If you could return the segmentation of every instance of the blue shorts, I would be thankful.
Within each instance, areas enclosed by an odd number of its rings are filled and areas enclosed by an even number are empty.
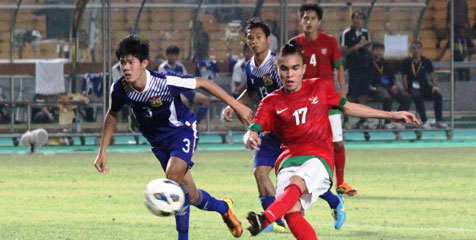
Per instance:
[[[273,134],[268,134],[264,136],[263,137],[260,133],[260,137],[262,141],[261,145],[259,146],[260,150],[254,152],[254,166],[255,168],[259,166],[269,166],[274,167],[276,161],[278,157],[281,153],[280,144],[281,146],[280,140]]]
[[[193,128],[191,127],[181,131],[171,137],[166,139],[159,143],[152,146],[152,151],[161,164],[161,166],[165,172],[170,157],[177,157],[183,160],[187,163],[190,169],[194,164],[192,161],[192,156],[196,148],[198,140],[198,131],[195,123]]]
[[[189,102],[189,104],[193,104],[194,102],[194,98],[196,94],[196,91],[194,90],[187,90],[189,91],[185,91],[181,93],[182,95],[186,97]]]

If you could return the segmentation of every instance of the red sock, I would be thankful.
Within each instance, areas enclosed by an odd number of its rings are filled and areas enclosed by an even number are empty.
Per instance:
[[[344,177],[345,159],[346,161],[345,154],[345,149],[343,145],[341,148],[334,148],[335,172],[336,170],[336,185],[339,186],[344,182]]]
[[[297,212],[291,212],[286,214],[285,217],[287,223],[290,230],[296,238],[298,240],[316,240],[318,239],[314,230],[307,220],[303,217],[301,212],[299,211],[295,211]]]
[[[275,221],[283,217],[287,211],[291,209],[301,196],[301,189],[295,184],[291,184],[285,188],[285,191],[266,209],[264,213],[267,221],[266,225]]]

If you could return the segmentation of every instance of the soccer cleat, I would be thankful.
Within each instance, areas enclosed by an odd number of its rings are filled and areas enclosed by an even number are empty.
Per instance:
[[[249,212],[247,218],[248,222],[249,220],[250,226],[246,229],[248,229],[252,236],[255,236],[265,229],[265,226],[266,222],[264,214],[259,215],[254,212]]]
[[[260,232],[266,233],[271,232],[284,232],[286,231],[286,227],[285,227],[284,223],[281,225],[275,222],[271,224],[270,224]]]
[[[222,200],[226,202],[229,208],[227,212],[222,216],[223,220],[234,237],[239,238],[242,234],[243,230],[241,224],[241,223],[235,215],[233,209],[233,205],[234,203],[232,199],[228,197],[223,197]]]
[[[339,195],[338,194],[339,202],[338,206],[334,209],[332,211],[332,215],[334,218],[334,225],[336,230],[339,230],[343,225],[346,219],[346,214],[344,210],[343,200],[341,196]]]
[[[346,183],[345,182],[336,188],[336,192],[339,194],[347,194],[348,196],[352,196],[358,193],[357,189],[352,187]]]

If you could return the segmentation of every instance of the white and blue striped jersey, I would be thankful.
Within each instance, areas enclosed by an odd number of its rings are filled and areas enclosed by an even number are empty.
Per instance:
[[[159,66],[158,71],[161,72],[167,73],[172,73],[176,75],[188,75],[187,71],[184,65],[181,63],[177,61],[175,64],[175,67],[171,67],[166,60]]]
[[[254,56],[248,61],[246,65],[247,85],[247,92],[257,92],[258,101],[260,101],[267,95],[277,89],[283,87],[275,67],[276,65],[275,61],[276,53],[268,49],[268,53],[265,59],[258,68],[257,68],[254,60]]]
[[[177,133],[177,131],[195,126],[195,116],[182,102],[179,96],[181,92],[192,90],[196,88],[196,82],[195,78],[188,76],[178,76],[166,73],[162,73],[146,70],[146,86],[143,91],[139,92],[130,86],[123,77],[114,82],[111,89],[111,111],[118,112],[126,104],[131,107],[138,123],[139,129],[152,145],[158,143],[171,136]]]

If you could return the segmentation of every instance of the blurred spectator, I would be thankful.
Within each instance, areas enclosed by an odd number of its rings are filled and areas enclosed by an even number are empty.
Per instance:
[[[233,68],[232,78],[231,85],[232,96],[236,99],[243,90],[244,90],[246,83],[246,64],[251,57],[253,56],[253,52],[246,43],[245,43],[243,47],[243,55],[244,57],[236,62]]]
[[[352,13],[352,23],[351,27],[343,31],[341,38],[342,53],[345,58],[348,71],[349,81],[348,92],[348,96],[350,100],[366,105],[368,100],[369,90],[369,78],[368,78],[370,70],[370,53],[368,49],[369,43],[369,32],[363,27],[366,17],[365,13],[358,11]],[[357,124],[359,129],[367,119],[361,118]]]
[[[454,60],[460,62],[469,62],[471,59],[471,55],[476,53],[476,49],[474,44],[468,33],[468,29],[463,27],[455,28],[454,51],[453,53],[454,55]],[[457,68],[456,71],[458,74],[458,79],[462,81],[470,81],[470,68]],[[439,57],[438,55],[437,61],[441,61],[441,60],[446,52],[450,47],[450,41],[445,46],[441,51]]]
[[[370,67],[371,78],[370,82],[371,96],[378,101],[382,101],[384,111],[391,111],[393,100],[395,100],[400,103],[398,111],[408,111],[411,101],[410,95],[405,92],[400,90],[395,80],[395,76],[390,64],[384,59],[384,54],[385,48],[384,44],[378,42],[372,43],[372,63]],[[405,127],[403,125],[386,120],[384,127],[387,129],[401,129]]]
[[[188,75],[187,71],[184,65],[178,61],[180,53],[180,48],[174,45],[172,45],[167,47],[166,51],[166,55],[167,61],[165,61],[159,66],[158,71],[161,72],[166,72],[171,73],[177,75]],[[181,101],[188,105],[195,104],[201,105],[196,112],[196,119],[198,123],[204,118],[206,113],[208,110],[208,106],[210,103],[210,99],[203,94],[194,90],[189,90],[181,93]]]
[[[441,90],[436,86],[436,77],[433,66],[432,61],[422,55],[422,43],[418,40],[416,40],[411,43],[411,57],[405,58],[402,64],[403,84],[406,91],[410,94],[413,99],[424,129],[430,129],[431,127],[427,117],[424,102],[424,100],[432,100],[434,104],[434,108],[436,120],[436,128],[448,128],[447,124],[443,122],[442,115],[442,103],[443,99]],[[428,78],[432,79],[430,83]]]
[[[182,63],[178,61],[180,52],[180,48],[174,45],[172,45],[167,47],[166,52],[166,56],[167,60],[162,63],[158,68],[159,73],[160,72],[167,72],[172,73],[178,75],[188,75],[187,71],[185,67]]]
[[[51,123],[57,121],[59,116],[58,108],[53,106],[44,106],[40,107],[33,107],[31,112],[32,120],[33,123]],[[58,95],[46,95],[36,94],[34,98],[35,101],[39,103],[57,102]]]
[[[10,118],[10,114],[9,109],[6,105],[2,104],[0,104],[0,123],[4,123],[8,121]],[[2,87],[0,87],[0,101],[7,101],[7,98],[4,93]]]
[[[454,0],[454,25],[455,31],[456,33],[456,28],[463,28],[470,29],[470,24],[468,14],[469,10],[467,1],[465,0]],[[447,6],[447,12],[445,29],[441,36],[437,36],[437,48],[440,48],[440,42],[445,39],[449,39],[450,34],[451,14],[451,0],[449,0]]]

